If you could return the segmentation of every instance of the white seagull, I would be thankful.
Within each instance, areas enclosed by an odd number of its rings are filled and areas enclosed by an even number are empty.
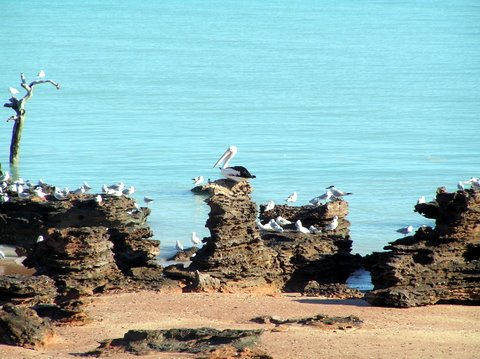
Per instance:
[[[202,176],[198,176],[192,179],[192,180],[195,186],[196,186],[204,182],[204,177]]]
[[[201,239],[197,236],[196,232],[192,232],[191,236],[191,240],[194,246],[198,245],[202,243]]]
[[[45,76],[46,75],[44,70],[40,70],[37,75],[38,78],[44,78]]]
[[[338,216],[334,216],[332,222],[328,224],[325,228],[326,231],[331,231],[335,230],[338,226]]]
[[[256,178],[256,176],[252,175],[245,167],[241,166],[235,166],[229,167],[229,163],[232,158],[236,155],[237,151],[237,146],[231,145],[212,167],[215,167],[222,163],[222,165],[220,168],[222,175],[228,179],[238,182],[243,180],[247,180],[252,178]]]
[[[36,243],[39,243],[44,241],[44,237],[41,235],[40,234],[37,238]]]
[[[271,219],[269,223],[271,227],[275,232],[279,232],[280,233],[284,232],[284,229],[273,219]]]
[[[457,189],[461,191],[464,191],[465,190],[464,183],[461,181],[460,180],[457,184]]]
[[[5,254],[1,249],[0,251],[0,259],[5,259],[6,255]]]
[[[334,197],[339,198],[343,197],[344,196],[354,194],[350,192],[345,192],[336,188],[336,187],[332,185],[328,187],[325,189],[329,189],[332,193]]]
[[[396,232],[403,234],[405,235],[403,236],[405,236],[413,231],[413,226],[409,225],[410,226],[403,227],[399,229],[396,230]]]
[[[176,242],[176,247],[177,251],[184,251],[184,248],[182,243],[178,240]]]
[[[275,205],[274,201],[270,200],[270,202],[269,200],[265,208],[264,212],[274,209]]]
[[[296,202],[298,197],[297,194],[297,192],[292,192],[294,193],[290,194],[286,200],[286,202]]]
[[[327,202],[333,197],[333,193],[329,188],[325,193],[310,200],[309,203],[311,203],[313,205],[318,207],[322,202],[323,201]]]
[[[16,98],[15,97],[18,93],[19,95],[19,90],[17,90],[17,89],[13,87],[9,87],[9,92],[11,93],[12,97]]]
[[[302,224],[301,220],[297,220],[295,223],[295,224],[297,231],[306,234],[310,234],[310,233],[309,229],[305,228]]]
[[[286,219],[281,216],[278,216],[275,220],[277,224],[282,226],[287,225],[292,223],[292,222]]]
[[[321,233],[321,230],[312,225],[308,228],[310,232],[310,233],[314,234]]]
[[[417,199],[417,204],[421,204],[426,203],[426,201],[425,196],[422,196]]]

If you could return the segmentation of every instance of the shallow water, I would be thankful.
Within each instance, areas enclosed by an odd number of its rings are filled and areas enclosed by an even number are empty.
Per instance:
[[[192,231],[209,236],[204,226],[209,211],[202,198],[191,193],[191,178],[199,175],[216,180],[220,173],[211,166],[231,143],[240,149],[232,164],[244,165],[255,175],[253,199],[259,204],[272,200],[281,204],[291,192],[298,191],[298,206],[323,192],[331,184],[355,194],[349,197],[351,230],[355,251],[364,254],[378,250],[399,236],[395,230],[408,224],[416,226],[432,223],[412,211],[419,196],[433,197],[437,187],[444,185],[454,191],[457,181],[479,176],[480,50],[480,4],[476,1],[437,2],[431,1],[384,2],[379,0],[322,2],[190,1],[67,1],[58,2],[7,2],[2,5],[0,40],[2,48],[0,81],[7,101],[9,85],[18,87],[18,76],[23,71],[31,81],[40,69],[63,86],[59,92],[49,85],[39,86],[27,107],[27,120],[22,140],[20,176],[76,189],[85,179],[99,192],[101,185],[122,181],[137,188],[136,197],[140,202],[145,195],[155,198],[149,222],[162,247],[162,259],[172,254],[177,239],[187,244]],[[0,161],[6,169],[11,123],[0,124]],[[1,110],[5,119],[11,115],[8,109]]]

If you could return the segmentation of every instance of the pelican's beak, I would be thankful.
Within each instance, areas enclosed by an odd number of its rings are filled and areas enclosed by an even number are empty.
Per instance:
[[[217,161],[214,165],[213,168],[217,167],[220,163],[227,161],[230,156],[232,155],[232,150],[231,152],[230,148],[225,151],[225,152]]]

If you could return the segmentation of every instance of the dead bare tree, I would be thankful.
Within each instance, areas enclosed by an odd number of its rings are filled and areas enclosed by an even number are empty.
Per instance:
[[[20,85],[26,90],[26,94],[21,98],[17,100],[16,95],[20,92],[11,86],[10,91],[12,96],[7,103],[4,104],[4,107],[12,108],[16,114],[8,118],[7,121],[14,121],[14,123],[10,148],[10,165],[16,165],[19,160],[19,149],[22,132],[26,114],[25,107],[26,103],[32,96],[34,87],[39,84],[50,83],[58,89],[60,89],[60,85],[56,82],[46,79],[40,79],[27,83],[23,72],[20,77],[21,81]],[[46,75],[43,70],[38,73],[38,78],[42,78]]]

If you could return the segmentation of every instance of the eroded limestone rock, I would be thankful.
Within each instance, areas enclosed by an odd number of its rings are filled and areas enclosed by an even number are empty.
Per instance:
[[[448,302],[459,303],[480,304],[480,190],[469,189],[448,194],[445,190],[437,191],[436,200],[428,203],[415,205],[415,210],[425,216],[436,220],[435,228],[423,227],[417,230],[414,235],[399,239],[384,248],[388,251],[375,254],[371,271],[374,288],[366,297],[369,302],[375,305],[406,307]]]

